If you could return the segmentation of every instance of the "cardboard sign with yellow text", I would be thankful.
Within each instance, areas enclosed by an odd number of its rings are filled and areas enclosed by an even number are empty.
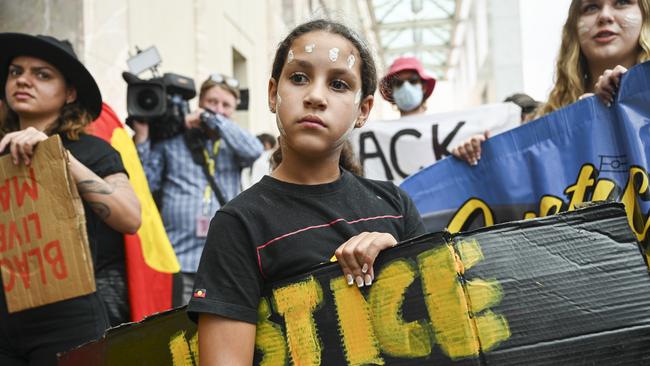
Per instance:
[[[0,270],[8,311],[11,313],[95,292],[94,273],[88,243],[83,205],[67,166],[67,161],[59,136],[54,136],[38,144],[31,165],[14,165],[10,156],[0,157]]]
[[[337,263],[324,264],[307,273],[269,284],[259,305],[254,364],[262,366],[310,365],[402,365],[470,366],[640,365],[650,364],[650,278],[638,245],[627,223],[623,204],[609,203],[542,218],[501,224],[470,232],[428,234],[381,252],[374,265],[376,277],[371,287],[348,286]],[[60,356],[59,365],[198,365],[200,360],[197,326],[188,319],[184,307],[152,316],[139,323],[132,323],[109,330],[103,338]]]

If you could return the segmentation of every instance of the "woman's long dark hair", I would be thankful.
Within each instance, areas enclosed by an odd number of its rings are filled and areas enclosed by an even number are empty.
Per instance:
[[[61,112],[55,123],[44,132],[48,135],[59,134],[64,135],[71,140],[78,140],[80,134],[85,133],[85,128],[92,122],[92,118],[85,108],[80,105],[80,103],[76,102],[66,104],[62,107]],[[3,101],[4,112],[0,112],[0,138],[8,133],[20,130],[20,127],[18,115],[6,105],[6,101]]]

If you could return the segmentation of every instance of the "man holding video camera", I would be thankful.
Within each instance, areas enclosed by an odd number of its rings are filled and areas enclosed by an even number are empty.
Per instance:
[[[238,80],[219,74],[214,74],[201,85],[199,96],[199,109],[185,116],[185,132],[152,144],[149,124],[133,121],[134,139],[152,192],[158,191],[161,213],[166,230],[181,265],[181,285],[177,279],[174,283],[173,307],[188,303],[192,293],[192,287],[211,218],[221,205],[235,197],[241,191],[240,172],[242,168],[250,166],[263,153],[263,147],[257,138],[230,120],[239,102],[240,94]]]

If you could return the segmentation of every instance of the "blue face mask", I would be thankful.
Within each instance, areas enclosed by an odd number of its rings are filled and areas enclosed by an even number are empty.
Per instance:
[[[422,88],[420,83],[412,84],[406,80],[401,86],[394,88],[392,95],[396,105],[400,110],[405,112],[409,112],[415,109],[421,105],[423,98],[423,93]]]

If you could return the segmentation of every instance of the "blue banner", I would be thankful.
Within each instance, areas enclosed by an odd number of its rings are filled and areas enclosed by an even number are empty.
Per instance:
[[[428,230],[435,231],[445,228],[452,232],[471,229],[508,221],[544,216],[563,211],[569,211],[585,202],[601,200],[613,200],[625,203],[628,220],[639,241],[647,242],[647,234],[650,223],[650,196],[648,173],[650,154],[650,61],[630,69],[624,76],[614,102],[609,108],[595,97],[587,98],[532,122],[491,138],[483,144],[482,158],[476,167],[451,157],[435,163],[406,179],[400,186],[410,194],[423,217]]]

